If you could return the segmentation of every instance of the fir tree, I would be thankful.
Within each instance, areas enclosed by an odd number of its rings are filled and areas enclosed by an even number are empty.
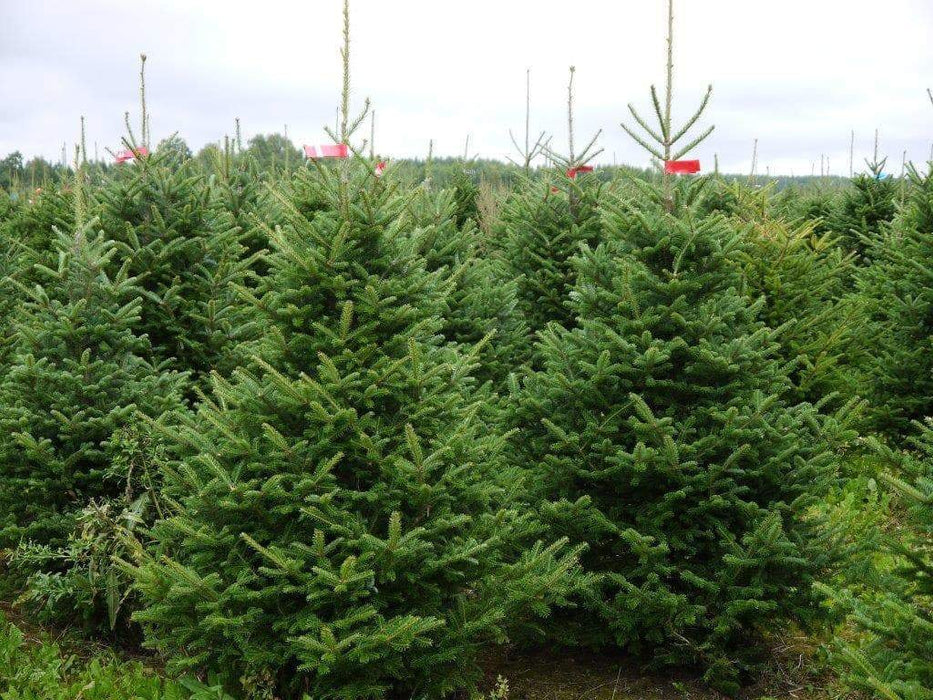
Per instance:
[[[259,254],[268,247],[268,241],[262,228],[257,222],[256,217],[262,208],[264,179],[259,170],[258,164],[251,151],[233,150],[228,144],[223,152],[218,150],[211,153],[210,172],[214,176],[215,186],[212,191],[214,203],[230,215],[242,234],[240,240],[249,254]]]
[[[855,252],[858,258],[863,258],[875,248],[874,244],[882,235],[884,227],[895,217],[898,186],[891,176],[884,176],[884,169],[888,159],[879,157],[878,150],[877,133],[873,161],[865,160],[869,172],[860,174],[852,180],[852,187],[844,192],[838,207],[827,221],[828,225],[838,238],[839,245],[847,252]]]
[[[835,592],[824,587],[864,633],[857,641],[841,644],[835,659],[845,671],[845,678],[852,686],[873,696],[890,700],[928,700],[933,697],[933,581],[933,423],[916,425],[919,431],[912,439],[913,452],[899,453],[877,443],[874,448],[892,471],[884,479],[903,502],[905,521],[896,536],[887,535],[883,538],[896,563],[892,572],[870,582],[862,595],[855,595],[851,591]]]
[[[461,345],[468,351],[475,346],[480,346],[479,363],[474,373],[481,383],[490,379],[496,388],[502,387],[506,377],[526,360],[531,344],[526,324],[517,306],[517,283],[509,277],[507,266],[499,255],[485,247],[482,234],[472,219],[467,219],[461,228],[458,224],[456,193],[448,189],[436,192],[423,188],[407,207],[411,217],[412,240],[430,272],[439,271],[449,287],[442,331],[445,338]]]
[[[166,651],[187,650],[180,663],[237,671],[247,683],[265,677],[276,692],[294,696],[357,698],[381,696],[391,688],[437,697],[476,681],[473,658],[479,645],[502,638],[532,611],[543,613],[566,593],[573,557],[552,547],[520,551],[537,526],[511,504],[514,475],[503,468],[499,453],[503,440],[477,419],[478,405],[470,399],[469,359],[439,341],[445,301],[438,275],[427,273],[396,227],[402,202],[374,181],[369,165],[355,164],[306,172],[330,207],[307,220],[284,199],[286,225],[272,232],[271,273],[254,302],[265,332],[250,368],[237,371],[231,381],[215,380],[214,394],[182,432],[185,458],[168,476],[165,490],[179,505],[176,513],[155,528],[165,559],[145,557],[135,576],[149,607],[137,616],[154,645]]]
[[[545,146],[542,150],[557,167],[556,179],[525,179],[505,202],[500,215],[500,243],[509,273],[518,282],[518,305],[532,333],[541,332],[551,320],[569,325],[573,318],[566,305],[568,295],[574,284],[575,273],[570,261],[583,243],[594,244],[600,239],[599,214],[600,182],[589,172],[593,168],[588,165],[603,149],[595,149],[599,131],[579,153],[575,146],[574,107],[574,83],[575,69],[571,67],[568,88],[568,151],[565,156]]]
[[[827,424],[809,407],[787,405],[788,371],[777,359],[776,333],[760,322],[761,302],[751,303],[742,293],[740,234],[719,215],[698,214],[697,205],[705,181],[675,180],[666,169],[660,188],[640,183],[641,196],[604,198],[604,244],[587,248],[574,260],[576,283],[568,305],[575,319],[571,328],[552,323],[541,335],[536,353],[541,367],[528,375],[523,386],[513,385],[514,460],[529,469],[533,496],[543,501],[542,512],[552,535],[590,544],[582,562],[602,582],[598,595],[587,601],[588,615],[575,620],[581,639],[649,653],[657,664],[700,664],[708,681],[732,692],[753,658],[757,633],[808,607],[810,582],[826,556],[807,508],[815,502],[833,474],[834,460],[821,435]],[[654,144],[625,128],[647,151],[666,162],[684,157],[713,130],[687,136],[707,105],[711,88],[693,116],[677,131],[672,122],[673,0],[668,3],[667,80],[664,107],[651,88],[658,126],[653,128],[631,107],[632,115]]]
[[[911,167],[906,203],[887,233],[873,244],[868,253],[873,262],[859,273],[857,280],[858,293],[868,306],[872,323],[865,328],[867,345],[872,349],[863,366],[861,389],[869,397],[876,428],[892,435],[907,433],[911,422],[933,414],[933,354],[930,350],[933,339],[933,224],[933,174],[921,175]]]
[[[192,373],[194,381],[203,380],[213,368],[233,368],[237,341],[232,335],[237,304],[236,285],[246,281],[252,262],[242,244],[238,221],[215,200],[211,186],[190,162],[173,165],[174,152],[156,153],[151,157],[140,156],[133,166],[124,166],[101,191],[101,223],[108,236],[119,244],[112,263],[115,269],[127,262],[129,275],[137,277],[143,292],[138,332],[149,336],[154,362],[171,361],[176,368]]]
[[[60,230],[72,230],[75,226],[75,202],[70,186],[65,187],[53,185],[38,188],[32,192],[27,202],[13,209],[6,221],[0,224],[9,239],[16,242],[21,248],[32,251],[37,256],[33,262],[51,262],[54,258],[55,243],[56,239],[54,232],[56,228]]]
[[[766,205],[771,193],[767,189],[756,193],[736,190],[736,204],[733,208],[733,221],[746,229],[743,259],[749,297],[753,300],[763,298],[762,319],[768,327],[779,330],[780,355],[789,369],[796,400],[818,404],[828,399],[837,408],[858,394],[855,367],[860,361],[864,349],[862,341],[866,319],[863,302],[849,293],[856,265],[854,253],[846,253],[837,246],[831,234],[817,234],[814,221],[799,223],[772,214]]]
[[[569,294],[575,283],[575,271],[570,261],[584,243],[595,245],[600,239],[599,201],[602,187],[592,176],[584,175],[575,180],[553,185],[549,179],[531,180],[522,183],[511,193],[502,207],[499,224],[503,258],[518,286],[518,305],[530,330],[538,333],[551,321],[571,325],[573,317],[566,304]]]
[[[757,320],[761,310],[740,294],[739,235],[719,217],[698,218],[679,201],[695,196],[695,185],[671,183],[669,191],[656,190],[652,199],[605,201],[607,242],[577,258],[578,281],[570,302],[577,321],[572,331],[552,324],[540,337],[541,370],[531,374],[514,399],[515,460],[527,467],[552,535],[590,544],[583,565],[602,579],[601,594],[578,624],[586,641],[617,645],[652,655],[657,663],[702,665],[709,681],[732,690],[754,654],[756,633],[805,608],[809,586],[821,555],[814,543],[813,523],[804,516],[832,475],[833,458],[822,445],[817,417],[809,408],[787,406],[788,377],[778,360],[774,332]]]
[[[3,513],[0,546],[12,546],[22,539],[57,547],[73,532],[77,513],[92,500],[119,495],[124,485],[108,476],[108,444],[115,431],[128,423],[138,411],[156,419],[180,407],[179,392],[182,377],[147,363],[148,340],[133,333],[139,314],[138,287],[124,266],[112,277],[106,272],[115,254],[115,247],[87,225],[74,233],[57,236],[58,262],[56,268],[37,267],[45,283],[22,292],[28,299],[14,323],[10,366],[0,385],[0,507]]]
[[[456,208],[456,222],[459,227],[464,227],[469,220],[476,221],[478,217],[477,200],[479,189],[467,167],[465,162],[462,168],[455,168],[452,174],[450,184],[454,193]]]
[[[439,332],[447,295],[440,272],[429,273],[400,227],[406,202],[374,175],[374,164],[357,157],[345,162],[319,163],[297,174],[302,189],[324,205],[308,217],[287,196],[277,193],[269,274],[251,300],[264,333],[251,347],[253,360],[227,380],[215,376],[213,395],[178,434],[179,463],[167,472],[165,492],[178,505],[154,530],[159,547],[149,556],[141,551],[134,572],[147,607],[137,615],[154,647],[177,652],[176,666],[212,666],[239,680],[241,687],[279,697],[375,698],[391,692],[437,698],[476,683],[475,655],[480,645],[503,639],[532,615],[543,615],[571,591],[576,554],[559,544],[526,548],[539,526],[513,503],[521,490],[499,456],[505,439],[481,421],[469,371],[476,359],[443,342]],[[349,117],[349,7],[344,2],[344,80],[338,140],[346,144],[367,113]]]

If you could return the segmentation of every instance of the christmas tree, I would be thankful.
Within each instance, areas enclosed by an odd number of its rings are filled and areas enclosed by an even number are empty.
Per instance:
[[[576,554],[557,545],[530,545],[539,527],[513,500],[522,489],[499,455],[505,440],[480,419],[469,372],[476,359],[445,343],[440,335],[446,300],[442,274],[425,271],[423,259],[411,249],[409,233],[399,229],[407,197],[375,178],[374,162],[357,157],[334,163],[317,162],[294,176],[323,206],[308,217],[286,195],[275,196],[269,275],[252,299],[264,335],[252,346],[253,360],[229,379],[215,378],[213,395],[178,434],[180,462],[167,471],[165,492],[176,504],[172,514],[154,527],[158,547],[149,555],[141,551],[134,570],[146,607],[136,615],[153,647],[178,652],[176,666],[213,667],[251,691],[277,697],[368,698],[388,694],[440,697],[476,682],[475,656],[480,645],[501,640],[535,615],[544,615],[571,591]],[[338,141],[348,144],[359,119],[348,118],[349,80],[345,79]],[[345,62],[349,55],[348,9],[345,3]]]
[[[262,207],[265,180],[251,151],[242,151],[239,135],[232,146],[227,138],[224,151],[216,150],[209,152],[209,172],[213,177],[215,185],[212,190],[213,203],[230,216],[241,233],[240,241],[250,255],[254,255],[264,251],[268,246],[268,241],[256,217]],[[259,261],[254,260],[253,265],[260,268]],[[239,119],[236,127],[239,131]]]
[[[107,272],[116,253],[115,246],[93,230],[94,221],[71,234],[57,234],[58,266],[36,268],[44,283],[31,289],[20,289],[27,300],[14,322],[10,365],[0,384],[0,508],[3,513],[0,546],[9,547],[24,539],[52,547],[63,545],[74,529],[77,513],[92,500],[110,498],[121,494],[125,485],[109,472],[108,444],[116,431],[132,422],[137,411],[157,420],[180,407],[179,392],[183,377],[148,363],[149,343],[134,333],[139,313],[139,289],[125,266],[112,276]]]
[[[876,248],[874,244],[882,235],[884,228],[895,216],[898,186],[894,179],[883,174],[887,159],[879,157],[878,146],[878,138],[876,132],[874,156],[872,160],[866,160],[868,172],[857,175],[852,181],[852,188],[845,191],[837,208],[827,220],[827,224],[836,235],[840,246],[847,252],[854,251],[859,258],[863,258]]]
[[[184,663],[236,670],[246,684],[261,682],[290,697],[304,691],[315,697],[371,697],[392,688],[436,696],[475,682],[474,656],[479,645],[502,638],[531,612],[543,613],[566,593],[573,556],[551,547],[520,551],[537,527],[513,505],[514,479],[499,456],[503,439],[477,418],[480,406],[470,399],[470,358],[440,342],[443,285],[407,247],[395,224],[401,202],[375,183],[369,164],[357,162],[334,170],[327,166],[297,176],[316,180],[321,198],[332,197],[329,208],[308,220],[284,200],[290,223],[271,232],[270,274],[254,304],[266,331],[250,368],[237,371],[232,381],[215,380],[214,396],[180,434],[188,455],[167,479],[166,492],[179,503],[176,513],[155,528],[165,559],[145,557],[135,575],[148,607],[137,616],[153,644],[164,651],[186,649]]]
[[[570,261],[584,243],[594,244],[600,240],[599,202],[601,187],[588,164],[602,151],[595,148],[598,132],[578,154],[574,144],[574,71],[572,67],[568,89],[568,152],[565,156],[547,148],[543,150],[558,169],[551,177],[523,179],[504,204],[500,216],[500,243],[510,276],[518,281],[518,305],[532,333],[540,332],[551,320],[570,325],[573,317],[566,305],[568,295],[574,284],[575,272]]]
[[[667,196],[660,190],[653,204],[640,200],[637,211],[622,201],[608,203],[607,232],[617,242],[586,251],[577,262],[579,279],[570,304],[578,319],[574,331],[553,326],[543,333],[539,351],[544,367],[530,376],[515,400],[515,426],[522,430],[514,442],[516,459],[529,467],[553,535],[589,543],[583,566],[603,577],[602,595],[581,626],[597,630],[592,641],[652,652],[659,663],[698,663],[707,669],[707,679],[729,689],[746,668],[755,633],[807,604],[806,593],[817,560],[811,525],[804,516],[832,472],[833,459],[823,446],[813,411],[785,404],[789,381],[778,359],[774,333],[757,320],[760,310],[743,297],[735,257],[739,244],[737,233],[718,218],[695,219],[688,210],[666,212]],[[691,195],[691,186],[671,185],[674,197]]]
[[[198,172],[191,161],[178,162],[175,150],[139,156],[133,165],[124,165],[100,191],[101,224],[108,236],[119,244],[113,257],[114,269],[126,263],[129,275],[137,277],[142,294],[138,332],[150,338],[154,362],[171,361],[176,368],[191,373],[194,381],[204,381],[213,368],[229,370],[234,366],[237,340],[233,333],[237,301],[236,285],[245,283],[253,262],[241,242],[242,233],[235,217],[215,197],[209,182]]]
[[[858,391],[854,367],[861,359],[864,350],[862,340],[866,318],[864,307],[859,298],[849,293],[856,268],[855,254],[846,252],[836,245],[832,234],[818,234],[814,221],[798,222],[768,208],[769,190],[749,193],[737,188],[732,218],[736,225],[745,227],[744,269],[750,300],[763,299],[762,318],[766,325],[779,331],[780,355],[788,366],[796,400],[818,404],[828,399],[833,406],[840,406],[856,396]]]
[[[809,587],[825,555],[809,511],[834,473],[834,456],[824,447],[822,419],[808,406],[791,406],[785,399],[791,386],[786,369],[779,360],[775,332],[760,322],[761,302],[751,303],[743,293],[741,232],[720,216],[697,213],[704,180],[677,180],[666,174],[660,187],[644,184],[639,197],[604,196],[604,244],[585,248],[574,261],[577,280],[568,305],[575,321],[570,329],[552,323],[541,335],[537,353],[542,366],[514,389],[512,424],[518,430],[512,442],[514,462],[529,469],[529,483],[553,535],[588,544],[583,567],[600,577],[600,594],[586,602],[586,614],[571,617],[557,634],[593,644],[617,646],[641,653],[659,664],[694,664],[704,668],[706,680],[731,692],[753,663],[761,632],[810,607]],[[687,131],[674,132],[669,115],[656,98],[660,147],[670,149]]]
[[[933,174],[922,175],[911,167],[905,205],[885,235],[874,243],[867,253],[874,262],[860,271],[856,281],[859,295],[867,306],[872,322],[865,327],[866,344],[871,350],[863,365],[861,388],[871,405],[874,427],[890,435],[905,435],[912,422],[933,414],[933,354],[929,351],[933,340],[933,293],[930,278],[933,265]]]
[[[919,433],[911,437],[912,451],[900,453],[874,442],[876,451],[891,471],[884,477],[891,490],[898,495],[903,505],[904,522],[897,535],[886,534],[884,539],[895,562],[893,570],[871,581],[860,595],[823,589],[834,597],[836,603],[851,614],[852,619],[864,633],[857,641],[841,644],[836,659],[844,670],[846,680],[854,687],[876,697],[898,700],[917,700],[933,698],[933,631],[930,621],[933,616],[933,476],[933,423],[916,424]]]
[[[404,226],[410,230],[416,250],[424,257],[427,271],[440,273],[448,288],[442,332],[445,338],[461,345],[468,351],[475,346],[479,346],[478,364],[473,375],[482,383],[491,380],[495,388],[502,387],[508,375],[527,359],[531,344],[527,326],[518,308],[516,282],[508,276],[508,268],[500,256],[485,245],[484,236],[471,218],[460,227],[456,192],[449,189],[435,191],[429,188],[422,188],[407,208],[412,220]]]

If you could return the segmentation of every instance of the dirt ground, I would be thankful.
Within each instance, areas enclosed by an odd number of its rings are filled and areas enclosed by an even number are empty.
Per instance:
[[[697,676],[686,674],[647,674],[626,658],[591,654],[547,651],[543,652],[512,652],[487,658],[484,664],[489,689],[493,688],[499,676],[508,682],[508,700],[728,700],[726,696],[704,687]],[[806,656],[786,641],[776,646],[775,659],[758,683],[742,690],[733,700],[854,700],[854,696],[839,691],[831,677],[816,677],[806,668]]]
[[[523,651],[508,649],[493,651],[481,661],[486,675],[486,691],[492,691],[500,677],[508,683],[508,693],[503,700],[857,700],[857,696],[841,692],[831,676],[813,673],[809,659],[813,653],[813,642],[805,636],[792,636],[774,641],[772,659],[759,682],[731,698],[706,688],[697,676],[686,673],[647,673],[630,659],[619,656],[560,650]],[[65,654],[73,654],[81,659],[89,659],[99,654],[113,654],[124,660],[138,660],[157,671],[161,665],[158,659],[136,650],[122,649],[117,650],[102,643],[89,643],[66,630],[58,630],[36,624],[29,617],[7,603],[0,601],[0,613],[20,628],[29,642],[38,643],[42,638],[58,642]]]

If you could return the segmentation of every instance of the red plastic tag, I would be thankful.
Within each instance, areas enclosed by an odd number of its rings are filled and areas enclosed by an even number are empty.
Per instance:
[[[115,163],[120,164],[135,159],[137,155],[144,156],[149,156],[149,149],[145,147],[139,147],[135,152],[132,150],[125,150],[118,152],[115,156]]]
[[[586,173],[593,172],[594,168],[591,166],[585,165],[581,165],[567,170],[567,177],[571,179],[575,179],[578,173]]]
[[[337,158],[344,159],[348,158],[349,150],[347,144],[333,144],[329,145],[320,145],[320,154],[315,146],[304,145],[304,150],[305,156],[310,159],[325,158]]]
[[[699,160],[685,160],[683,161],[667,161],[665,164],[665,172],[669,174],[695,174],[700,172],[701,168]]]

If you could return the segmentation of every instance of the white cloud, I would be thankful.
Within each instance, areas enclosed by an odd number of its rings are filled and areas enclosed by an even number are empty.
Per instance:
[[[288,128],[297,143],[323,141],[322,125],[332,123],[339,90],[340,0],[283,1],[159,0],[129,3],[116,0],[0,0],[0,154],[16,150],[58,159],[62,142],[76,140],[80,114],[88,116],[89,143],[118,144],[125,110],[138,114],[138,52],[148,53],[147,80],[155,138],[177,131],[195,148],[232,131],[234,117],[241,116],[245,135]],[[424,155],[432,137],[440,154],[460,154],[466,134],[479,155],[504,158],[509,151],[508,128],[522,129],[525,68],[532,68],[533,127],[554,133],[557,146],[565,144],[567,66],[576,64],[578,142],[602,127],[603,162],[646,162],[620,129],[628,101],[649,110],[648,87],[664,75],[664,0],[580,0],[570,3],[547,0],[475,0],[469,4],[429,0],[353,0],[353,81],[355,98],[370,96],[377,111],[377,148],[396,156]],[[705,120],[718,128],[698,154],[709,167],[716,152],[724,170],[747,171],[753,138],[759,138],[760,171],[806,173],[826,153],[836,173],[847,172],[850,129],[857,130],[857,164],[870,151],[874,127],[882,129],[882,146],[898,169],[903,149],[916,160],[927,159],[933,135],[933,109],[924,93],[933,78],[933,54],[925,49],[933,26],[933,4],[926,0],[889,0],[881,6],[871,0],[677,0],[675,115],[687,116],[710,81],[716,90]]]

